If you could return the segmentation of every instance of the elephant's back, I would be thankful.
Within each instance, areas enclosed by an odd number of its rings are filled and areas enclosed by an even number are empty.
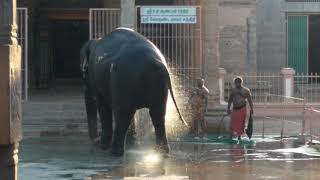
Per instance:
[[[137,63],[140,61],[152,61],[156,60],[160,61],[165,64],[165,60],[162,54],[158,49],[152,42],[142,35],[134,31],[129,30],[125,29],[117,29],[112,32],[99,41],[98,49],[97,47],[96,51],[96,55],[97,54],[103,57],[106,56],[105,61],[133,61]]]

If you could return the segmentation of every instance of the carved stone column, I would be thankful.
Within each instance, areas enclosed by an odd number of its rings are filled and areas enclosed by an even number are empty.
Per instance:
[[[225,82],[226,70],[224,68],[220,68],[218,69],[219,85],[219,90],[220,94],[219,92],[220,96],[219,95],[220,99],[219,97],[220,101],[220,104],[225,105],[227,105],[227,103],[224,98],[225,98],[224,89],[225,91],[225,85],[224,87]]]
[[[134,29],[135,21],[135,16],[136,18],[135,11],[135,0],[121,0],[121,26],[129,28]]]
[[[219,37],[218,34],[219,30],[218,21],[219,0],[201,0],[202,14],[202,41],[203,47],[202,45],[203,61],[203,76],[207,83],[207,87],[213,95],[214,93],[219,91],[218,74],[218,70],[219,64],[218,59],[218,41]],[[214,102],[209,102],[210,104]]]
[[[16,34],[17,25],[16,24],[16,0],[0,0],[0,73],[0,180],[16,180],[17,178],[18,150],[19,142],[22,138],[21,121],[21,61],[20,48],[17,43]]]

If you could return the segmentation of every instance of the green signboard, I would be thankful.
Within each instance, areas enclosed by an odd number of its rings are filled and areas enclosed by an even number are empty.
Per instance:
[[[152,7],[146,6],[148,7],[142,7],[140,11],[141,19],[141,23],[144,24],[193,24],[197,23],[197,12],[196,7]]]

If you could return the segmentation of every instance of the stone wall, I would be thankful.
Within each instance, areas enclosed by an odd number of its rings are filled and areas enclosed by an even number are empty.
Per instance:
[[[174,0],[174,5],[199,5],[201,0]]]
[[[173,0],[135,0],[135,4],[138,5],[172,5]]]
[[[120,8],[120,4],[121,0],[103,0],[102,2],[102,6],[105,8]]]
[[[245,64],[247,56],[247,41],[246,36],[247,30],[246,26],[235,26],[229,25],[231,26],[226,26],[221,28],[220,30],[219,37],[219,52],[220,66],[224,68],[229,72],[235,73],[239,73],[244,72],[245,68]]]
[[[256,16],[254,16],[247,19],[247,44],[248,42],[247,49],[247,59],[246,68],[246,72],[250,74],[255,74],[258,72],[257,69],[257,41],[256,20]]]
[[[256,67],[252,67],[248,68],[249,64],[251,66],[256,63],[250,64],[248,63],[255,60],[254,53],[252,53],[252,46],[256,44],[256,43],[248,41],[255,41],[254,34],[255,33],[254,28],[255,23],[250,23],[249,18],[255,17],[256,9],[256,5],[255,0],[220,0],[219,7],[219,65],[227,70],[227,72],[237,73],[241,73],[245,72],[249,69],[256,71]],[[251,51],[249,49],[251,45]]]
[[[257,0],[257,58],[258,72],[279,72],[281,68],[285,66],[286,60],[286,33],[284,5],[284,1],[280,0]]]

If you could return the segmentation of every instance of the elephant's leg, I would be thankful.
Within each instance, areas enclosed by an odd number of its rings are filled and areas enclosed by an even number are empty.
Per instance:
[[[156,144],[156,149],[165,154],[168,153],[169,153],[169,148],[166,135],[165,122],[165,105],[162,105],[162,107],[156,108],[154,107],[150,108],[150,114],[154,128],[155,128]]]
[[[115,156],[122,156],[124,152],[124,143],[128,129],[130,125],[134,115],[135,111],[119,111],[119,110],[114,112],[115,118],[115,127],[113,135],[112,144],[110,153]]]
[[[100,144],[102,149],[107,149],[110,145],[112,137],[113,125],[112,113],[112,109],[104,102],[103,102],[101,98],[99,98],[98,101],[99,117],[100,115],[102,133],[101,134]]]
[[[88,133],[90,138],[92,142],[96,142],[95,141],[98,137],[97,120],[97,107],[96,102],[93,96],[89,93],[87,88],[85,86],[85,103],[87,115],[88,129]]]

